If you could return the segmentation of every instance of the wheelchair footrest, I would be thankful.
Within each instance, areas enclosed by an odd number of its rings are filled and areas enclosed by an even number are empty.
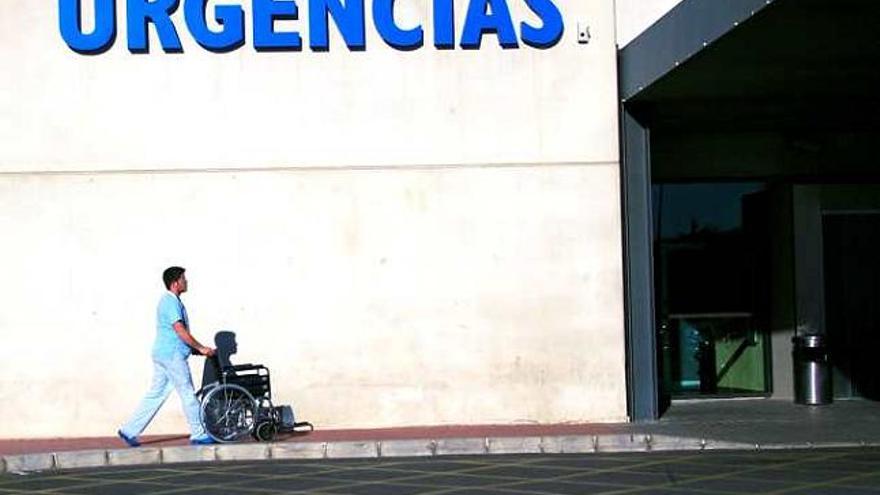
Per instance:
[[[314,426],[309,422],[296,422],[293,427],[292,430],[296,431],[301,428],[308,428],[310,432],[311,431],[314,431]]]
[[[273,407],[278,424],[279,430],[290,431],[295,431],[300,428],[308,427],[310,431],[314,431],[314,428],[312,424],[308,422],[298,422],[296,421],[292,407],[287,405]]]

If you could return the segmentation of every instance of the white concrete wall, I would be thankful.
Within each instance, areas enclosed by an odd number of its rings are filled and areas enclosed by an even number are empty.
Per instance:
[[[625,46],[676,6],[683,0],[615,0],[616,8],[617,43],[621,47]]]
[[[367,52],[350,53],[332,27],[329,53],[255,53],[250,44],[232,53],[218,55],[201,49],[186,32],[180,11],[175,16],[185,54],[163,54],[154,35],[151,55],[134,55],[127,52],[124,21],[120,25],[115,48],[99,56],[79,56],[68,49],[57,30],[57,2],[5,1],[0,26],[0,55],[5,75],[0,87],[0,137],[4,170],[40,171],[286,167],[388,166],[606,161],[617,159],[611,103],[616,87],[613,56],[613,12],[611,0],[557,0],[568,24],[563,42],[550,50],[501,50],[492,37],[486,37],[482,50],[436,50],[432,45],[430,0],[399,0],[401,24],[424,22],[427,46],[409,53],[386,48],[368,21]],[[591,45],[577,45],[576,24],[580,19],[593,25],[594,39]],[[536,22],[522,0],[508,0],[515,20]],[[307,3],[301,2],[301,20],[291,25],[306,32]],[[456,28],[461,31],[467,2],[458,1]],[[124,2],[119,2],[119,19],[124,19]]]
[[[480,51],[437,51],[429,44],[415,52],[396,52],[369,36],[367,52],[351,53],[335,38],[328,53],[257,53],[249,46],[222,56],[201,51],[178,25],[186,53],[162,54],[132,55],[125,48],[124,22],[114,48],[99,56],[71,53],[58,35],[56,3],[7,0],[0,25],[0,271],[7,278],[0,295],[0,417],[0,438],[110,435],[134,408],[150,379],[149,355],[162,270],[173,263],[187,267],[191,290],[185,297],[196,336],[207,342],[215,330],[228,329],[238,333],[239,362],[262,362],[271,368],[277,403],[293,403],[299,415],[323,428],[485,423],[619,421],[626,416],[613,3],[609,0],[560,0],[567,31],[559,45],[547,50],[501,50],[490,36]],[[185,423],[173,398],[147,433],[183,432]],[[405,16],[429,16],[427,0],[398,1]],[[575,24],[584,18],[591,23],[592,43],[577,44]],[[515,19],[526,15],[520,3],[511,1]],[[197,381],[202,361],[191,360]]]

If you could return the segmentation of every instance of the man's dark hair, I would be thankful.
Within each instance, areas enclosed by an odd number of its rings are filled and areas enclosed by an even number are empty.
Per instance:
[[[183,267],[173,266],[166,269],[163,273],[163,279],[166,289],[170,290],[171,284],[179,279],[184,274],[185,270]]]

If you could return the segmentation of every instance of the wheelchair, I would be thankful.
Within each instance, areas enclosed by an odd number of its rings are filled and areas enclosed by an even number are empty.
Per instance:
[[[243,440],[250,436],[259,441],[272,441],[279,432],[297,432],[305,428],[314,431],[313,425],[308,422],[296,422],[290,405],[274,406],[272,402],[270,375],[266,366],[252,364],[232,365],[229,356],[237,351],[234,332],[222,331],[215,334],[216,355],[205,360],[201,389],[195,393],[200,402],[201,419],[207,433],[218,442],[225,443]]]

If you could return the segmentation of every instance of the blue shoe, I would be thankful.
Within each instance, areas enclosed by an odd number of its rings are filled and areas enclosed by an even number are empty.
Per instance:
[[[118,435],[128,446],[133,447],[138,447],[141,445],[136,438],[127,436],[120,430],[118,430],[117,433]]]
[[[190,440],[190,444],[193,445],[211,445],[219,443],[211,437],[202,437],[204,438],[192,439]]]

